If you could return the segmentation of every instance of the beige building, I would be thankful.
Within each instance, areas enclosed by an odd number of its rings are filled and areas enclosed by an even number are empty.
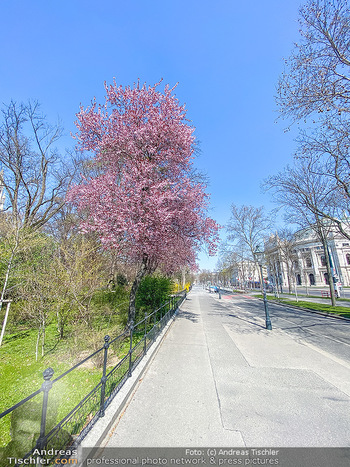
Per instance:
[[[232,282],[235,287],[244,289],[249,288],[260,288],[260,275],[257,264],[251,260],[244,260],[236,263],[233,267]],[[265,267],[263,267],[263,275],[265,281],[267,277],[267,271]]]
[[[310,228],[298,231],[294,235],[294,241],[288,246],[280,240],[277,234],[270,237],[265,243],[265,252],[268,264],[268,271],[269,281],[273,284],[285,287],[297,285],[316,286],[324,286],[328,284],[330,279],[327,272],[326,265],[326,253],[321,242],[317,238],[315,232]],[[347,239],[334,228],[327,236],[329,255],[334,277],[340,286],[350,286],[350,240]]]

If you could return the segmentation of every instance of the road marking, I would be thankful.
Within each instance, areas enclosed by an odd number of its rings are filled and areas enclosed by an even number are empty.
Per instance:
[[[242,298],[250,299],[254,299],[256,298],[248,295],[235,294],[233,295],[226,295],[223,297],[228,299],[231,298],[235,299]]]

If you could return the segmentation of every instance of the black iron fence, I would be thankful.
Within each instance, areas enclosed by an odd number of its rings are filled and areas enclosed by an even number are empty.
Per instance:
[[[0,466],[16,466],[22,463],[22,459],[35,458],[42,458],[45,465],[49,465],[58,457],[68,457],[70,452],[74,452],[82,440],[91,429],[97,419],[104,416],[106,409],[141,360],[146,354],[149,348],[182,303],[186,298],[186,290],[172,296],[170,300],[135,324],[131,322],[128,327],[122,334],[112,339],[106,334],[103,346],[90,355],[56,378],[52,380],[54,373],[52,368],[46,369],[43,373],[44,381],[41,388],[0,414],[0,419],[6,416],[11,416],[11,441],[0,453]],[[96,386],[57,423],[57,403],[54,398],[50,398],[50,390],[61,381],[70,373],[92,360],[100,359],[102,370],[102,377]]]

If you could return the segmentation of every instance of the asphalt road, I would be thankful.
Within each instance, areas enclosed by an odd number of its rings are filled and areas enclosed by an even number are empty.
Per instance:
[[[350,362],[350,321],[343,320],[293,308],[269,303],[268,306],[273,329],[277,328],[293,336],[298,337],[309,344],[329,353],[335,357]],[[260,315],[263,323],[265,318],[263,301],[252,298],[248,296],[243,296],[239,294],[231,295],[224,294],[221,301],[224,306],[234,314],[234,310],[244,311],[245,320],[254,319]]]

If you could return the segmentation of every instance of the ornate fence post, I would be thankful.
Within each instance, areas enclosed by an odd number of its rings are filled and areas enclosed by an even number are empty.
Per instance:
[[[45,436],[46,426],[47,410],[48,400],[48,396],[49,392],[53,385],[52,381],[50,381],[55,371],[51,368],[47,368],[43,373],[44,382],[42,384],[41,388],[43,392],[43,398],[42,411],[41,420],[40,435],[37,441],[37,448],[40,452],[45,449],[46,440]]]
[[[103,375],[101,379],[101,391],[100,406],[99,417],[103,417],[105,414],[104,406],[105,392],[107,378],[106,375],[107,361],[107,357],[109,345],[110,336],[106,335],[104,338],[104,352],[103,371]]]
[[[132,354],[133,338],[134,322],[132,319],[130,322],[130,339],[129,358],[129,364],[128,377],[131,377],[132,371]]]

